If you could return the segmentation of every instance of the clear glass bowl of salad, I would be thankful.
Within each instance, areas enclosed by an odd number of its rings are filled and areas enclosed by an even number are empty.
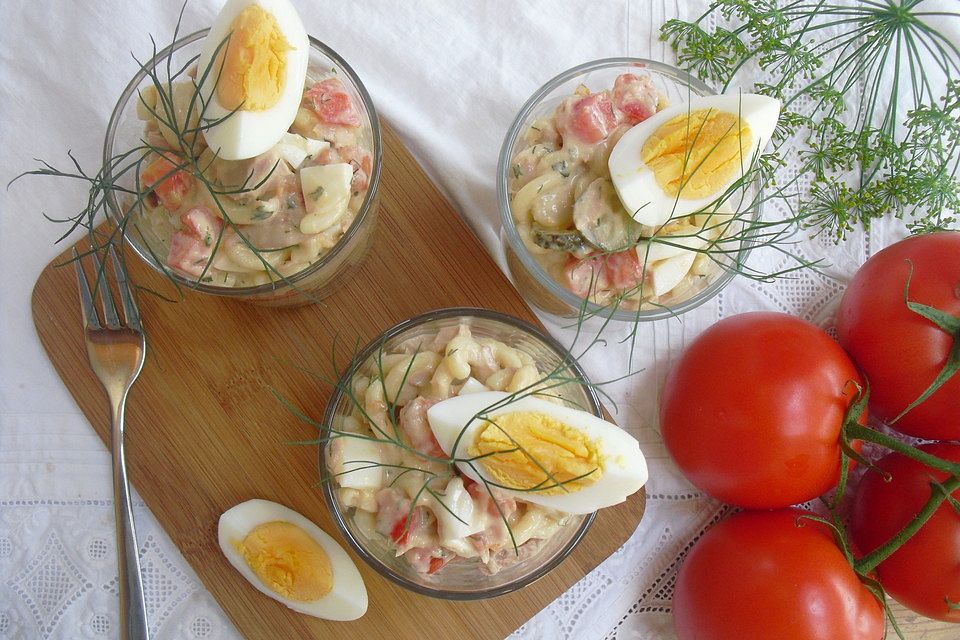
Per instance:
[[[502,146],[497,171],[497,193],[502,225],[501,232],[509,271],[515,285],[529,303],[546,312],[560,317],[600,317],[633,322],[671,317],[697,307],[717,294],[734,276],[736,271],[724,265],[744,260],[754,243],[746,233],[732,250],[728,241],[712,259],[705,251],[690,256],[682,271],[658,280],[671,283],[657,290],[651,279],[659,265],[638,248],[608,253],[602,240],[604,234],[644,239],[670,229],[637,226],[623,208],[611,183],[607,159],[623,132],[665,107],[688,102],[690,97],[715,95],[707,85],[682,70],[654,61],[627,57],[595,60],[564,71],[541,87],[523,105],[507,133]],[[760,213],[758,196],[738,219],[755,219]],[[690,229],[693,217],[669,223]],[[708,231],[716,224],[705,222]]]
[[[571,515],[543,508],[468,479],[444,456],[430,430],[425,411],[441,399],[486,390],[512,391],[539,380],[563,382],[550,390],[558,402],[602,416],[599,400],[576,361],[558,342],[526,322],[498,312],[468,308],[453,308],[426,313],[390,328],[356,354],[336,386],[325,415],[319,464],[325,499],[338,527],[359,556],[381,575],[417,593],[445,599],[468,600],[494,597],[522,588],[549,572],[567,557],[589,529],[595,514]],[[445,374],[453,358],[470,365],[467,380]]]
[[[249,160],[227,161],[210,152],[197,130],[196,85],[204,70],[197,70],[197,60],[209,30],[201,30],[178,40],[152,57],[127,85],[111,116],[104,145],[104,177],[116,187],[107,190],[107,209],[138,256],[184,291],[194,291],[275,306],[307,304],[329,295],[351,270],[358,266],[370,248],[376,226],[382,145],[379,120],[370,96],[351,67],[333,50],[311,36],[308,69],[301,105],[293,125],[275,147]],[[307,188],[307,167],[312,173],[341,174],[347,206],[308,228],[300,223],[310,215]],[[177,128],[163,124],[157,113],[172,121],[163,105],[167,98],[177,117]],[[197,160],[193,166],[176,172],[190,156]],[[183,153],[182,140],[192,143],[191,152]],[[311,195],[324,197],[320,187]],[[318,165],[331,165],[318,172]],[[206,180],[196,179],[197,170]]]

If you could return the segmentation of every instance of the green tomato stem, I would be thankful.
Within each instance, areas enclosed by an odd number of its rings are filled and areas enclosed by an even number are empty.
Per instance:
[[[931,487],[931,497],[915,517],[887,542],[863,557],[854,564],[854,568],[859,575],[867,575],[902,546],[918,531],[923,527],[941,505],[945,502],[952,492],[960,488],[960,476],[954,475],[937,488]]]
[[[854,423],[847,423],[843,428],[844,434],[851,439],[874,443],[903,455],[931,468],[948,474],[952,476],[960,476],[960,464],[944,460],[920,450],[919,449],[896,438],[867,427]]]

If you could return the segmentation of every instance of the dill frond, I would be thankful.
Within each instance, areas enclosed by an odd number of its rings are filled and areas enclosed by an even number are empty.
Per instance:
[[[680,65],[705,80],[718,83],[725,92],[737,82],[784,101],[785,109],[775,141],[775,152],[782,153],[795,144],[801,157],[800,172],[809,186],[797,193],[797,209],[805,227],[833,236],[838,242],[856,228],[868,229],[872,221],[888,217],[902,218],[913,233],[956,227],[960,213],[960,155],[957,148],[957,128],[960,121],[960,49],[938,29],[938,23],[960,23],[959,12],[926,10],[925,0],[859,0],[844,4],[823,1],[715,0],[704,13],[691,22],[671,19],[661,27],[661,37],[674,48]],[[771,83],[755,82],[756,69],[770,76]],[[806,100],[814,106],[799,114],[799,105]],[[724,26],[708,30],[711,17]]]

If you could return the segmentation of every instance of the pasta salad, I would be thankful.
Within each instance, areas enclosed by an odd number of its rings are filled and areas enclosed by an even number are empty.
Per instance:
[[[321,259],[337,243],[353,222],[366,197],[372,170],[371,135],[343,82],[336,75],[307,80],[296,119],[278,143],[264,153],[245,160],[225,160],[207,148],[202,135],[181,140],[157,114],[170,111],[157,105],[168,100],[179,117],[197,116],[190,102],[195,100],[196,88],[194,79],[173,83],[168,95],[161,96],[153,85],[141,93],[137,114],[144,122],[144,138],[155,150],[142,165],[138,181],[148,192],[135,224],[154,255],[176,274],[194,281],[225,287],[247,287],[265,284],[294,275]],[[195,163],[186,158],[182,151],[184,141],[194,147]],[[184,131],[196,130],[197,121],[182,123]]]
[[[397,556],[401,556],[420,574],[434,574],[451,561],[476,562],[482,571],[492,574],[535,555],[543,543],[571,521],[567,514],[531,503],[493,487],[484,486],[462,474],[448,462],[427,420],[427,410],[445,399],[486,391],[518,392],[535,390],[545,377],[529,355],[492,338],[475,337],[467,325],[461,324],[425,337],[412,338],[362,364],[351,377],[350,389],[355,405],[351,414],[338,417],[334,428],[343,435],[332,439],[326,451],[329,480],[335,483],[338,500],[367,538],[381,537]],[[563,401],[551,391],[537,396],[562,405]]]
[[[524,247],[551,278],[583,300],[627,310],[661,307],[690,297],[709,283],[720,269],[705,251],[698,251],[727,231],[732,215],[726,202],[711,213],[671,217],[666,223],[654,226],[639,223],[625,208],[614,185],[608,163],[612,151],[627,131],[667,107],[667,101],[647,74],[627,72],[616,77],[612,87],[594,93],[581,83],[573,94],[551,104],[550,111],[532,121],[520,135],[507,170],[507,192],[512,218]]]

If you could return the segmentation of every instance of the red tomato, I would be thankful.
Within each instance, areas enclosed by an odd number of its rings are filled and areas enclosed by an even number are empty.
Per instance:
[[[607,278],[611,286],[619,291],[628,291],[638,287],[643,280],[644,270],[640,264],[636,250],[632,248],[626,250],[608,254],[604,256],[604,262]]]
[[[144,188],[153,187],[153,192],[165,208],[170,211],[176,211],[181,205],[184,197],[193,185],[193,177],[185,171],[173,169],[183,163],[183,159],[169,152],[166,156],[160,156],[144,169],[141,174],[141,184]]]
[[[369,184],[369,179],[372,172],[372,156],[362,148],[357,146],[349,146],[341,148],[339,154],[343,162],[351,164],[354,173],[351,183],[351,189],[352,193],[356,194],[365,190]]]
[[[200,237],[181,231],[177,231],[173,233],[167,258],[167,264],[172,268],[192,276],[197,277],[208,270],[207,266],[211,258],[214,245],[205,243]]]
[[[618,116],[615,112],[609,96],[606,92],[600,92],[567,102],[562,105],[558,117],[558,128],[564,138],[571,136],[575,139],[588,144],[594,144],[604,139],[615,129],[619,122]]]
[[[602,256],[592,256],[581,260],[571,257],[563,269],[568,289],[581,298],[586,298],[609,287],[609,282]]]
[[[925,616],[960,624],[960,609],[951,609],[946,602],[960,603],[960,514],[949,503],[943,503],[924,526],[899,549],[878,566],[877,575],[887,592],[906,606]],[[854,502],[851,525],[852,538],[863,552],[870,552],[886,542],[912,520],[930,498],[932,481],[943,482],[948,476],[898,453],[891,453],[877,462],[878,466],[890,474],[891,480],[887,483],[880,474],[868,471],[858,487]],[[919,448],[941,459],[960,463],[960,444],[930,444]],[[960,488],[951,495],[960,501]]]
[[[645,75],[638,76],[630,73],[618,76],[615,81],[612,95],[614,105],[624,116],[627,123],[633,125],[645,120],[656,113],[659,100],[659,93],[653,84],[649,76]]]
[[[884,637],[885,621],[882,606],[863,585],[824,526],[800,517],[804,512],[793,508],[776,511],[743,512],[726,519],[707,531],[689,552],[679,571],[673,597],[673,620],[680,640],[735,640],[758,639],[797,640],[880,640]]]
[[[667,376],[661,399],[660,425],[666,446],[681,470],[694,485],[725,502],[751,508],[781,508],[812,499],[832,488],[838,480],[840,456],[839,436],[846,410],[854,398],[860,378],[852,362],[836,342],[820,329],[798,318],[779,313],[755,312],[725,318],[708,329],[689,346]]]
[[[305,93],[305,97],[309,102],[313,110],[322,122],[329,124],[357,127],[361,124],[360,116],[353,104],[351,99],[342,81],[336,78],[331,78],[317,83]]]
[[[454,555],[448,555],[441,557],[430,557],[427,573],[429,574],[433,574],[441,569],[455,557]]]
[[[869,259],[853,277],[842,299],[837,319],[837,329],[840,342],[863,372],[871,387],[871,412],[883,420],[892,420],[922,394],[936,378],[946,362],[957,336],[952,336],[929,320],[908,309],[904,300],[904,289],[912,268],[909,295],[911,301],[934,307],[955,317],[960,317],[960,232],[943,232],[907,238],[881,251]],[[903,433],[927,439],[960,440],[960,374],[957,374],[930,397],[907,413],[892,426]]]
[[[180,216],[181,225],[185,233],[192,235],[202,240],[207,247],[215,244],[220,235],[222,227],[222,223],[219,217],[215,216],[209,208],[205,207],[193,207]]]

